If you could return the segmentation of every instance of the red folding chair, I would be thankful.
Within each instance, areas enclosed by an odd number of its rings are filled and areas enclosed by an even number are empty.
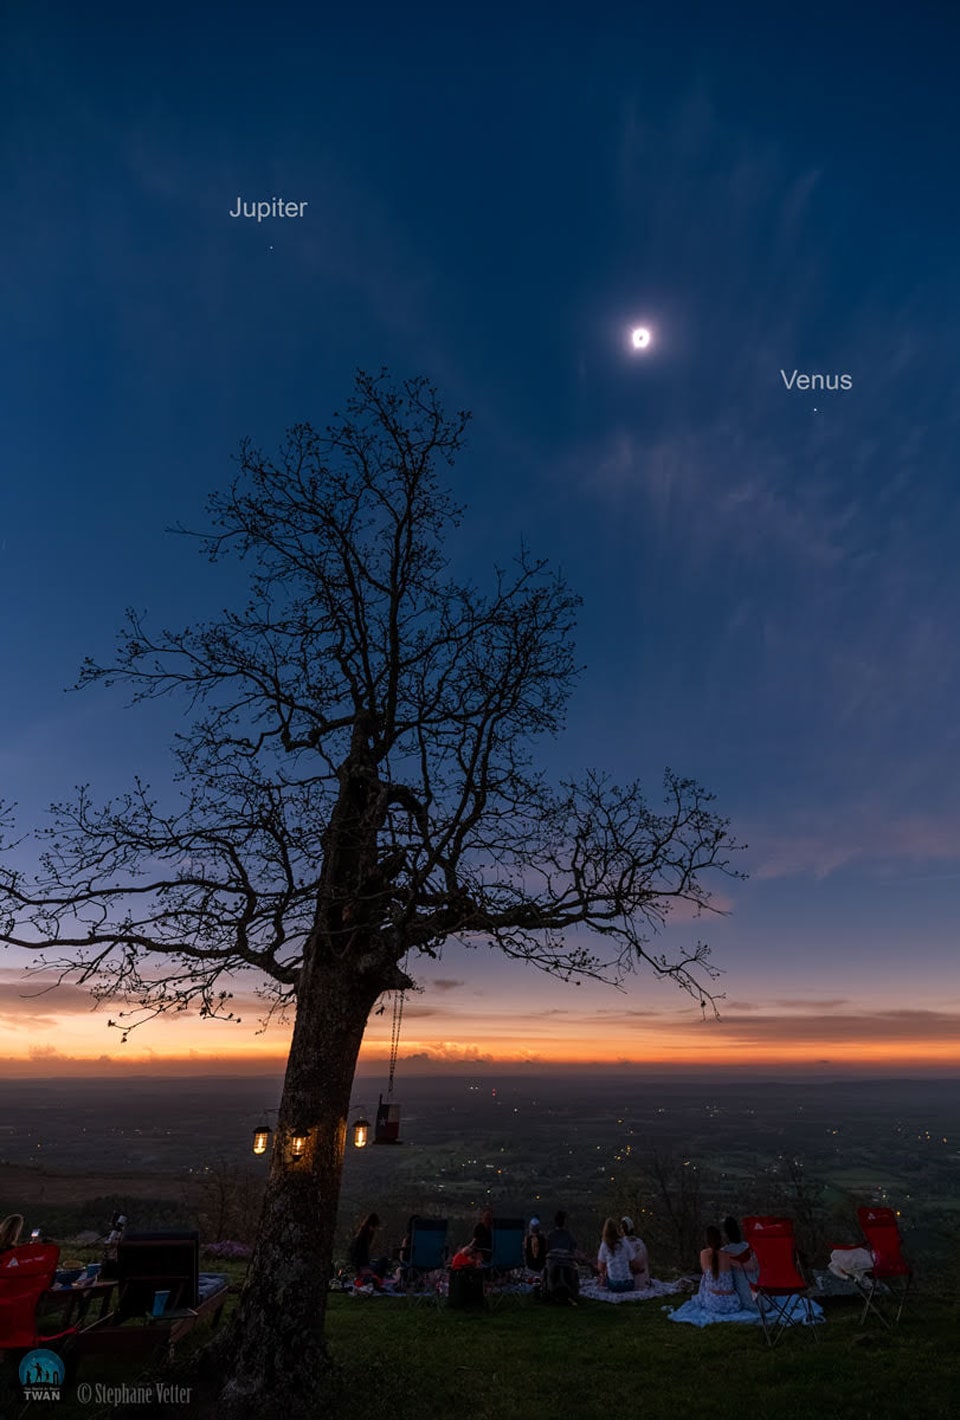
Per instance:
[[[791,1219],[771,1216],[744,1218],[745,1236],[754,1252],[759,1269],[757,1280],[751,1283],[751,1290],[756,1300],[766,1341],[771,1346],[776,1345],[789,1327],[799,1320],[810,1326],[810,1334],[817,1340],[814,1313],[807,1282],[800,1269],[794,1236],[794,1226]]]
[[[38,1329],[36,1313],[40,1299],[53,1283],[61,1250],[55,1245],[29,1242],[0,1253],[0,1350],[26,1350],[75,1334],[78,1328],[74,1326],[50,1335],[41,1335]]]
[[[871,1312],[888,1329],[899,1323],[912,1279],[912,1269],[903,1256],[902,1241],[894,1210],[886,1207],[866,1206],[857,1209],[858,1221],[873,1259],[873,1268],[859,1279],[855,1279],[855,1284],[864,1298],[864,1309],[859,1322],[862,1326]],[[898,1308],[891,1322],[876,1299],[880,1288],[888,1288]]]

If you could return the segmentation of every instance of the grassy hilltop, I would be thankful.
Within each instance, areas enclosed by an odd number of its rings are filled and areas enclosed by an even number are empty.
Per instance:
[[[759,1329],[720,1324],[702,1331],[670,1322],[662,1308],[683,1298],[619,1305],[585,1302],[575,1309],[546,1307],[529,1298],[505,1298],[497,1307],[477,1315],[452,1312],[431,1302],[332,1295],[328,1312],[328,1335],[339,1378],[325,1417],[387,1417],[392,1420],[602,1420],[619,1415],[659,1420],[704,1416],[704,1420],[742,1420],[746,1414],[776,1415],[796,1420],[952,1420],[958,1409],[957,1337],[960,1303],[951,1292],[926,1289],[912,1299],[896,1332],[859,1327],[860,1306],[847,1299],[828,1301],[816,1342],[799,1327],[770,1352]],[[164,1378],[193,1387],[193,1402],[162,1411],[143,1405],[129,1408],[76,1404],[76,1381],[135,1384],[156,1376],[90,1357],[71,1380],[56,1413],[64,1420],[117,1420],[163,1414],[166,1420],[216,1420],[215,1391],[196,1383],[194,1356],[185,1345]],[[25,1408],[13,1391],[10,1409],[0,1403],[0,1414],[40,1420],[40,1403]],[[228,1263],[225,1267],[239,1283],[244,1267]]]

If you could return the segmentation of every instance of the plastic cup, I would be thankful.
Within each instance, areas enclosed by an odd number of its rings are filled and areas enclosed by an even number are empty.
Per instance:
[[[161,1290],[154,1293],[151,1315],[155,1317],[162,1316],[165,1310],[170,1297],[170,1290]]]

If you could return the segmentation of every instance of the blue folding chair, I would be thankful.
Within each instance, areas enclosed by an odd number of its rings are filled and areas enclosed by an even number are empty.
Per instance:
[[[401,1264],[401,1277],[403,1286],[410,1296],[439,1298],[439,1291],[436,1285],[428,1285],[431,1274],[441,1272],[446,1266],[450,1254],[447,1242],[448,1220],[415,1216],[409,1222],[409,1252],[407,1260]]]
[[[492,1230],[492,1254],[490,1263],[485,1269],[488,1299],[498,1301],[509,1293],[505,1290],[518,1282],[518,1276],[525,1268],[524,1248],[525,1224],[523,1218],[494,1218]]]
[[[525,1226],[524,1220],[520,1218],[497,1219],[493,1220],[493,1246],[490,1267],[490,1272],[503,1274],[519,1270],[524,1267],[524,1248]]]

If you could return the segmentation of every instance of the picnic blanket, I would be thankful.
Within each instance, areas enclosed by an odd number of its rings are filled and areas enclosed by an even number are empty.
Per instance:
[[[198,1276],[198,1299],[201,1303],[228,1286],[230,1278],[225,1274],[221,1274],[201,1272]]]
[[[707,1310],[702,1306],[698,1297],[693,1297],[676,1309],[664,1308],[670,1320],[694,1325],[700,1328],[717,1323],[733,1323],[753,1325],[761,1325],[760,1303],[749,1308],[743,1307],[738,1311],[722,1313]],[[800,1298],[795,1298],[788,1311],[789,1324],[806,1324],[806,1312]],[[823,1310],[816,1302],[812,1302],[813,1320],[818,1322],[823,1320]]]
[[[434,1274],[432,1282],[428,1277],[423,1284],[413,1289],[403,1288],[391,1280],[385,1280],[379,1288],[369,1283],[358,1286],[354,1283],[343,1288],[349,1295],[357,1296],[406,1297],[426,1297],[447,1296],[449,1288],[448,1278],[445,1274]],[[524,1295],[533,1293],[536,1289],[534,1283],[527,1281],[488,1282],[485,1290],[488,1295]]]
[[[652,1299],[675,1294],[687,1289],[687,1284],[681,1281],[667,1283],[652,1279],[646,1287],[632,1292],[612,1292],[600,1285],[596,1278],[581,1284],[579,1298],[618,1304]]]
[[[409,1296],[431,1296],[437,1294],[437,1285],[429,1286],[422,1286],[415,1289],[404,1289],[392,1280],[385,1280],[378,1287],[372,1283],[366,1283],[358,1286],[355,1282],[342,1288],[348,1295],[357,1296],[384,1296],[388,1297]]]

